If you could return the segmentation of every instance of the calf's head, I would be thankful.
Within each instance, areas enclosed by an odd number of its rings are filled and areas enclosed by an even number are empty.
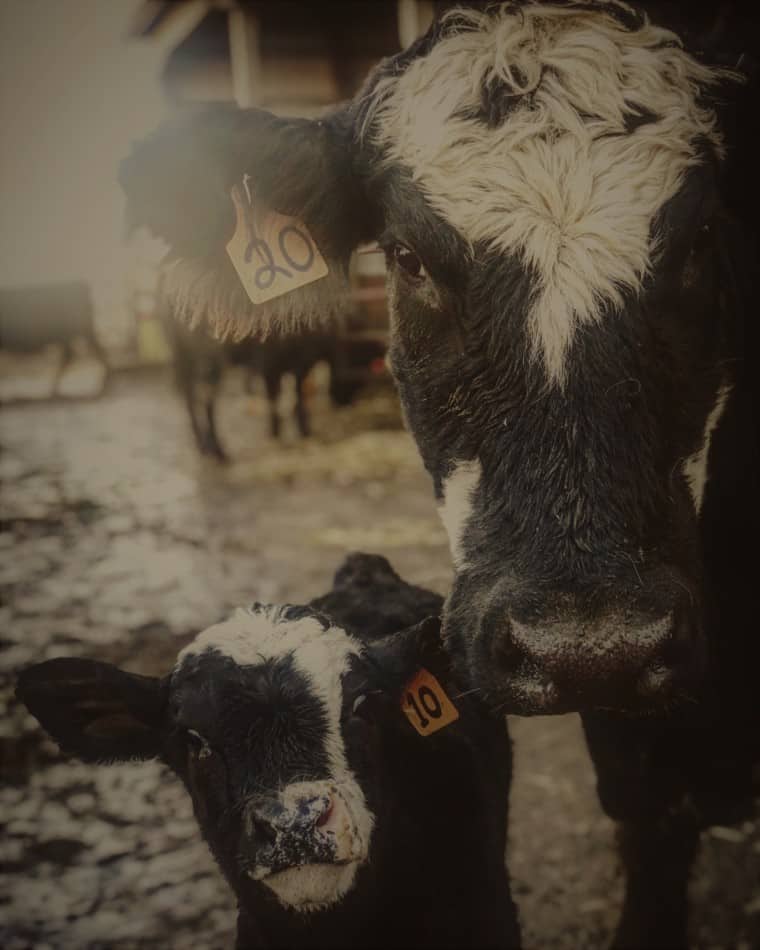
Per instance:
[[[361,241],[376,239],[387,253],[392,321],[390,360],[407,421],[432,478],[452,550],[456,576],[444,619],[450,649],[496,707],[522,713],[600,706],[637,710],[671,702],[698,682],[705,658],[699,519],[705,486],[710,438],[730,395],[729,295],[721,271],[727,231],[718,188],[723,145],[711,95],[728,74],[701,64],[682,49],[679,38],[619,4],[526,4],[451,13],[408,50],[380,65],[353,102],[318,123],[277,120],[261,111],[201,115],[158,131],[124,164],[123,179],[134,212],[169,241],[180,261],[172,267],[187,315],[218,314],[218,327],[244,333],[273,320],[310,320],[335,309],[349,251]],[[246,179],[258,201],[304,220],[328,263],[330,276],[258,306],[249,301],[224,251],[236,224],[230,190]]]
[[[398,768],[389,763],[415,734],[399,708],[403,687],[421,663],[440,663],[439,622],[433,619],[369,649],[308,607],[273,607],[256,604],[205,630],[179,654],[173,671],[163,679],[139,676],[96,661],[68,658],[51,660],[28,668],[20,676],[16,693],[63,749],[86,761],[97,762],[161,757],[182,780],[190,793],[201,830],[242,905],[252,910],[251,900],[272,900],[298,912],[329,907],[351,890],[359,873],[366,873],[371,854],[376,866],[384,846],[372,838],[389,834],[388,814],[397,808],[401,788],[387,777]]]

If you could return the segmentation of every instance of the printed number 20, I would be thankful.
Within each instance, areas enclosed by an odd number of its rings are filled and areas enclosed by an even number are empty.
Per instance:
[[[437,719],[441,717],[443,711],[440,701],[434,692],[430,687],[423,685],[417,689],[416,696],[411,692],[407,693],[406,699],[408,703],[414,710],[419,720],[420,728],[425,729],[429,724],[431,719]]]

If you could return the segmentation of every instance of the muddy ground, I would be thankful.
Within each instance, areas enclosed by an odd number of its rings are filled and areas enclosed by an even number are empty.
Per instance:
[[[89,767],[65,760],[12,698],[14,673],[29,662],[55,656],[86,655],[119,663],[135,672],[160,673],[168,669],[180,645],[235,605],[249,601],[303,601],[325,590],[344,552],[357,549],[384,553],[406,579],[445,592],[451,563],[426,476],[400,423],[393,393],[380,387],[346,410],[331,410],[319,385],[313,398],[315,437],[302,443],[288,426],[282,445],[267,439],[264,399],[245,395],[239,377],[229,376],[222,405],[221,432],[234,461],[225,468],[197,457],[184,413],[164,371],[117,374],[102,398],[10,402],[0,416],[2,496],[0,647],[0,744],[3,778],[0,793],[0,945],[4,948],[230,948],[234,922],[233,903],[197,832],[186,796],[173,776],[156,763]],[[609,941],[621,898],[621,883],[613,848],[613,827],[599,810],[577,716],[510,720],[517,757],[508,855],[527,948],[603,948]],[[694,947],[760,948],[760,820],[707,832],[692,884]]]

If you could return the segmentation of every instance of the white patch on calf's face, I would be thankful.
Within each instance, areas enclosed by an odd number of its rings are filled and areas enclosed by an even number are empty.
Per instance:
[[[481,464],[477,458],[472,460],[455,462],[451,474],[443,481],[443,498],[438,507],[438,512],[448,536],[453,561],[456,568],[461,570],[466,568],[463,546],[464,531],[472,511],[472,498],[479,485],[482,472]]]
[[[352,886],[356,872],[356,865],[351,863],[343,865],[321,864],[301,865],[273,874],[263,881],[283,905],[301,912],[316,911],[327,908],[346,894]]]
[[[536,277],[537,289],[528,317],[534,352],[542,357],[549,379],[561,384],[576,326],[598,320],[606,306],[620,307],[624,290],[637,292],[649,267],[652,252],[651,227],[660,209],[678,190],[689,167],[699,162],[700,139],[721,152],[714,113],[698,104],[699,88],[714,83],[726,73],[702,66],[681,49],[674,34],[649,24],[630,32],[603,11],[529,4],[514,10],[507,5],[493,12],[454,11],[468,25],[443,36],[427,55],[414,59],[400,77],[382,78],[373,92],[367,125],[389,159],[409,169],[432,207],[454,226],[471,245],[480,242],[521,259]],[[482,88],[497,82],[514,103],[511,112],[493,128],[480,118]],[[654,121],[626,132],[625,121],[640,114],[654,113]]]
[[[719,388],[714,406],[706,419],[702,444],[699,450],[684,461],[682,468],[692,495],[697,515],[701,513],[705,489],[709,475],[708,471],[709,451],[713,432],[718,424],[724,411],[731,389],[729,385],[724,385]]]

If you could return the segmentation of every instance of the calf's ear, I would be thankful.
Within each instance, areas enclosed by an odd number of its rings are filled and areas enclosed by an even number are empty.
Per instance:
[[[347,268],[351,251],[372,232],[354,162],[350,123],[342,112],[324,120],[284,119],[263,110],[217,105],[204,107],[168,121],[138,144],[122,163],[119,177],[127,199],[127,222],[130,227],[146,226],[170,245],[172,265],[167,266],[167,288],[175,300],[177,315],[194,325],[203,323],[219,336],[234,338],[265,333],[269,327],[288,328],[331,319],[347,306]],[[299,229],[277,248],[283,225],[267,237],[266,224],[276,216],[286,216]],[[226,249],[234,236],[252,271],[241,279],[241,261]],[[299,272],[310,257],[310,246],[326,266],[326,275],[315,278],[324,268]],[[296,266],[294,270],[280,254],[287,241]],[[257,287],[276,296],[253,302]],[[265,236],[267,247],[255,240]],[[281,276],[289,269],[291,279]]]
[[[450,672],[450,659],[444,647],[441,636],[442,622],[440,616],[429,616],[408,630],[406,634],[409,639],[410,658],[419,666],[427,669],[438,677],[447,677]]]
[[[426,669],[438,678],[446,679],[450,672],[450,662],[441,639],[441,619],[437,616],[430,616],[420,622],[393,635],[382,639],[368,649],[368,653],[385,675],[389,691],[397,689],[400,693],[409,681],[422,669]]]
[[[165,681],[125,672],[110,664],[85,659],[58,658],[28,667],[19,676],[16,689],[17,696],[65,752],[88,762],[106,762],[157,757],[160,753],[166,688]]]

